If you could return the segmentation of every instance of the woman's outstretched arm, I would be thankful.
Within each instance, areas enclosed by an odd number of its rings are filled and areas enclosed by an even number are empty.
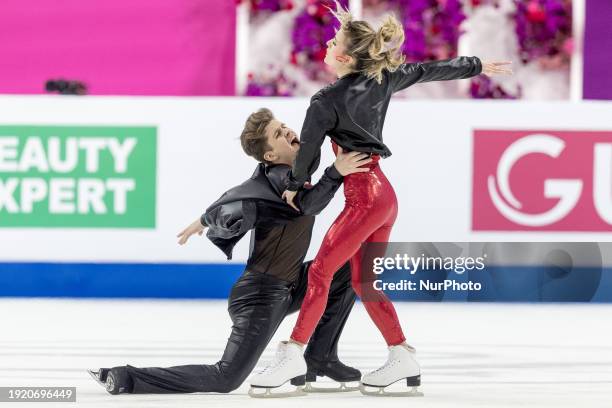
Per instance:
[[[482,73],[489,76],[497,75],[512,74],[511,66],[511,61],[493,62],[486,62],[482,61],[477,57],[457,57],[459,58],[423,63],[415,63],[403,64],[395,71],[389,74],[393,93],[417,83],[471,78]]]
[[[451,80],[468,78],[481,74],[483,66],[481,60],[477,57],[467,57],[463,56],[452,59],[420,63],[411,63],[403,64],[395,71],[390,73],[390,80],[394,93],[417,83]]]

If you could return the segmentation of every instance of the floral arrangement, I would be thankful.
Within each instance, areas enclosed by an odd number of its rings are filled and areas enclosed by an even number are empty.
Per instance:
[[[249,3],[251,14],[257,14],[261,12],[276,12],[285,10],[289,10],[293,9],[294,5],[292,0],[237,0],[238,3],[245,1]]]
[[[364,0],[364,8],[376,4],[383,4],[387,7],[398,9],[400,20],[404,26],[406,39],[402,49],[408,60],[415,61],[424,61],[451,58],[456,56],[458,38],[460,34],[459,25],[465,18],[460,0],[370,0]],[[310,80],[326,82],[332,78],[323,63],[326,52],[326,42],[332,37],[339,24],[328,9],[336,7],[333,0],[307,0],[304,8],[295,18],[292,35],[293,45],[289,63],[299,66]],[[250,0],[251,9],[256,12],[265,10],[274,12],[293,9],[293,3],[289,0]],[[264,88],[266,95],[270,90],[271,84],[255,82],[255,78],[250,78],[247,94],[259,93]],[[339,0],[342,7],[348,7],[348,0]]]
[[[457,56],[458,39],[462,32],[459,25],[465,20],[464,7],[478,7],[484,5],[499,6],[499,0],[362,0],[363,9],[378,9],[382,12],[395,11],[403,25],[406,38],[402,50],[408,61],[425,61],[445,59]],[[525,63],[536,61],[545,69],[567,68],[573,51],[571,0],[513,0],[516,10],[510,17],[514,20],[521,59]],[[326,52],[326,42],[332,37],[339,24],[328,9],[336,7],[333,0],[305,0],[305,5],[295,17],[291,34],[292,50],[287,61],[303,71],[310,80],[327,83],[332,79],[323,62]],[[282,72],[264,77],[249,75],[247,95],[280,95],[291,96],[296,86]],[[510,95],[493,82],[478,78],[472,81],[470,94],[475,98],[515,98],[521,95]],[[252,15],[265,12],[281,12],[295,9],[295,0],[235,0],[249,3]],[[348,7],[349,0],[339,0],[342,7]]]
[[[493,82],[489,77],[483,76],[479,76],[472,79],[470,85],[470,96],[474,99],[519,99],[521,96],[521,90],[519,86],[518,95],[513,95],[504,90],[501,86]]]
[[[296,17],[292,34],[293,47],[290,59],[291,63],[300,66],[311,80],[326,81],[330,79],[330,75],[327,71],[323,62],[326,54],[327,45],[326,42],[335,36],[335,30],[339,28],[339,23],[330,12],[330,8],[335,9],[335,3],[331,0],[307,0],[306,6],[300,14]],[[346,9],[348,6],[348,0],[342,0],[338,2]]]
[[[403,51],[409,61],[425,61],[451,58],[456,56],[458,39],[461,34],[460,25],[466,17],[462,9],[462,0],[364,0],[363,7],[379,7],[385,3],[390,11],[394,9],[399,12],[399,18],[403,25],[406,39],[403,46]]]
[[[571,0],[514,0],[516,7],[515,19],[516,23],[516,32],[520,49],[520,54],[524,63],[539,59],[541,65],[545,68],[559,68],[568,65],[573,51],[572,28],[572,7]]]
[[[499,7],[499,1],[501,0],[469,0],[470,4],[472,7],[476,7],[487,4],[490,4],[496,7]]]
[[[307,0],[304,8],[295,18],[292,33],[292,49],[289,61],[294,65],[299,66],[310,80],[328,82],[331,78],[331,74],[327,71],[323,61],[325,57],[327,47],[326,42],[334,36],[339,24],[330,12],[330,8],[335,8],[334,0]],[[249,73],[246,94],[256,96],[291,96],[297,84],[290,82],[284,74],[281,73],[274,77],[261,78]],[[250,0],[251,13],[255,14],[262,11],[269,11],[274,12],[290,10],[294,7],[292,0]],[[340,0],[339,2],[343,7],[348,8],[348,0]],[[276,85],[275,81],[280,81]]]
[[[262,96],[266,97],[275,96],[292,96],[297,84],[291,80],[281,71],[276,74],[261,75],[257,76],[249,72],[247,86],[245,91],[245,95],[250,96]]]

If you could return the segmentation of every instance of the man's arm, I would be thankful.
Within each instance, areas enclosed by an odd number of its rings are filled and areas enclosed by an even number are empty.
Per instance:
[[[318,183],[309,189],[303,189],[298,192],[295,199],[295,203],[302,215],[316,215],[322,211],[329,203],[341,184],[344,176],[355,173],[364,172],[368,172],[369,168],[364,166],[372,161],[367,154],[359,152],[351,152],[345,153],[341,147],[339,147],[338,154],[333,165],[327,168]]]
[[[327,206],[342,183],[343,177],[338,171],[334,165],[325,169],[324,173],[321,178],[312,188],[300,190],[296,196],[295,203],[299,209],[301,215],[317,215]]]
[[[417,83],[461,79],[465,79],[479,75],[482,71],[482,61],[477,57],[467,57],[463,56],[458,58],[430,62],[422,63],[411,63],[403,64],[389,76],[394,93]]]
[[[179,238],[178,245],[184,245],[191,236],[195,234],[202,235],[204,230],[208,226],[204,220],[204,215],[193,222],[183,230],[177,234],[177,238]]]
[[[204,225],[205,224],[214,235],[226,237],[228,238],[237,235],[240,231],[243,218],[242,201],[237,201],[220,205],[207,209],[205,213],[200,217],[200,224]]]
[[[212,243],[222,250],[230,260],[231,259],[233,246],[254,226],[258,210],[251,200],[258,198],[253,193],[259,187],[250,179],[244,183],[227,191],[205,211],[205,213],[177,235],[180,245],[185,244],[190,237],[195,234],[203,235],[204,229],[208,229],[206,235]]]
[[[207,210],[201,218],[207,224],[208,230],[206,235],[213,244],[223,251],[226,255],[229,261],[232,257],[232,252],[234,247],[250,229],[254,228],[257,215],[256,205],[251,200],[243,200],[223,204]]]

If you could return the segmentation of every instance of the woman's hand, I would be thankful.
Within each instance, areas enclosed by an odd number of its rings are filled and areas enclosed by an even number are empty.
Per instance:
[[[300,212],[300,211],[294,203],[294,199],[297,193],[297,191],[295,191],[285,190],[282,195],[282,199],[286,201],[286,203],[296,210],[296,211]]]
[[[191,236],[195,234],[202,235],[204,230],[206,227],[201,224],[200,218],[199,218],[193,222],[178,234],[177,233],[177,238],[179,238],[178,245],[184,245]]]
[[[371,170],[367,167],[359,167],[371,162],[372,160],[367,153],[352,151],[354,152],[345,153],[342,148],[338,145],[338,153],[334,165],[337,171],[343,176],[360,172],[367,172]]]
[[[504,74],[510,75],[513,73],[512,70],[508,65],[510,65],[513,63],[510,61],[498,62],[486,62],[482,61],[482,74],[489,76]]]

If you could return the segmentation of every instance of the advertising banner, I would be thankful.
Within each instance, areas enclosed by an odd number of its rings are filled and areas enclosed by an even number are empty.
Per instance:
[[[540,230],[545,231],[612,231],[612,131],[558,131],[541,129],[536,131],[532,130],[474,130],[473,198],[472,216],[473,230],[524,231]]]
[[[0,126],[0,228],[9,227],[155,228],[156,203],[156,129],[152,127],[70,126],[42,126],[21,125],[17,126]]]

